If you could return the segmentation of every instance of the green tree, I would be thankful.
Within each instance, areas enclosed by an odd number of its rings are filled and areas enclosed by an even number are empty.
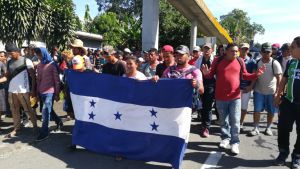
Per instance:
[[[159,40],[159,43],[163,45],[165,44],[169,44],[175,47],[183,44],[188,45],[190,42],[190,33],[191,23],[166,0],[161,0],[160,3],[160,13],[159,17],[160,21]]]
[[[92,23],[92,28],[91,26],[90,32],[103,35],[104,39],[104,43],[109,44],[114,46],[118,46],[123,45],[124,42],[122,34],[123,34],[124,30],[121,24],[118,19],[116,14],[112,12],[106,12],[108,13],[101,14],[95,17]]]
[[[20,46],[24,40],[28,40],[28,44],[32,40],[37,40],[41,38],[46,41],[47,46],[58,45],[64,46],[74,35],[75,21],[74,6],[72,0],[63,0],[65,1],[57,0],[0,0],[0,23],[1,27],[0,32],[0,38],[4,43],[11,42],[16,42]]]
[[[142,13],[142,0],[96,0],[97,3],[99,7],[98,10],[101,11],[108,12],[112,12],[116,13],[116,14],[119,19],[126,18],[126,16],[131,15],[129,16],[134,16],[138,18],[140,18]]]
[[[74,31],[76,27],[76,16],[74,10],[74,5],[72,1],[73,0],[63,0],[65,1],[57,0],[47,0],[48,3],[52,10],[48,11],[48,16],[45,28],[43,31],[43,39],[46,43],[48,47],[50,47],[57,46],[61,48],[65,48],[69,41],[70,42],[72,38],[73,40],[74,34],[75,36]]]
[[[235,9],[229,13],[225,15],[220,16],[220,24],[228,31],[230,35],[236,43],[249,42],[254,39],[255,35],[260,34],[264,34],[265,30],[261,24],[253,23],[250,22],[250,17],[247,16],[247,13],[242,10],[238,9]]]
[[[123,24],[124,32],[123,38],[124,40],[122,44],[130,47],[133,46],[140,48],[141,44],[142,16],[142,0],[96,0],[99,7],[99,11],[104,12],[114,12],[119,20],[119,22]],[[160,22],[160,27],[159,44],[170,44],[174,46],[177,46],[181,44],[189,44],[190,32],[190,22],[184,17],[166,0],[160,0],[160,16],[159,14]]]
[[[44,23],[47,17],[47,12],[44,12],[45,9],[47,9],[47,4],[45,1],[33,0],[17,0],[19,1],[11,0],[0,0],[0,23],[1,27],[0,32],[0,38],[4,43],[11,42],[16,42],[20,46],[25,39],[29,41],[29,43],[31,39],[36,39],[40,34],[41,30],[45,27]]]
[[[91,26],[92,19],[90,15],[90,12],[89,5],[86,5],[85,7],[84,22],[84,31],[89,31],[92,25]]]

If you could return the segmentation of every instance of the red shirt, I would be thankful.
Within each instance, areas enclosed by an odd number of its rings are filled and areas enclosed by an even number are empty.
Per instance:
[[[206,78],[213,78],[214,75],[216,75],[216,83],[215,96],[216,100],[227,101],[237,99],[241,97],[240,86],[240,74],[241,66],[238,60],[236,59],[230,61],[230,60],[223,59],[218,63],[219,58],[215,58],[212,63],[211,70],[209,74],[205,75]],[[242,66],[243,70],[242,71],[242,75],[244,80],[253,80],[257,78],[257,77],[256,73],[250,74],[247,72],[245,64],[243,60],[241,59]]]
[[[190,65],[195,65],[195,61],[196,62],[198,58],[194,58],[196,57],[192,58],[188,63]]]

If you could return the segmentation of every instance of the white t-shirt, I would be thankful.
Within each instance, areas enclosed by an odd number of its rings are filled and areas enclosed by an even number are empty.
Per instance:
[[[13,78],[11,80],[9,84],[9,88],[8,91],[12,93],[26,93],[30,92],[28,72],[26,71],[29,71],[25,69]],[[27,69],[35,68],[31,60],[30,59],[26,59],[26,63]],[[10,73],[12,73],[11,71]]]
[[[287,56],[289,57],[283,57],[282,62],[282,66],[283,74],[285,72],[287,64],[288,61],[292,59],[292,56]]]
[[[137,71],[136,75],[131,77],[128,77],[129,78],[135,79],[138,80],[147,80],[147,78],[142,72],[138,71]],[[124,73],[123,77],[127,77],[128,76],[125,74]]]
[[[270,63],[265,63],[266,67],[264,74],[263,74],[257,79],[254,90],[255,91],[265,95],[270,95],[275,93],[277,85],[277,81],[275,75],[282,74],[282,69],[280,63],[276,60],[274,60],[273,67],[272,69],[272,59],[273,61],[272,57],[269,62]],[[261,59],[257,64],[257,68],[259,68],[264,64]],[[273,72],[273,68],[274,70],[274,75]]]

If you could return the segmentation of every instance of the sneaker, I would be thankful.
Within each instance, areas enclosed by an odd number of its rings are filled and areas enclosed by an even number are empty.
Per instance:
[[[264,132],[265,135],[269,136],[273,136],[273,133],[271,129],[269,128],[267,128]]]
[[[61,121],[57,124],[56,129],[56,131],[61,131],[61,130],[63,126],[63,122]]]
[[[275,165],[278,166],[284,166],[287,158],[288,156],[288,154],[286,153],[280,152],[278,156],[275,161]]]
[[[8,134],[3,137],[5,138],[10,138],[18,136],[20,134],[20,130],[14,130]]]
[[[49,135],[47,134],[41,134],[35,139],[37,140],[34,140],[39,142],[47,139],[48,137],[49,139]]]
[[[209,137],[209,132],[208,128],[203,128],[202,133],[201,131],[201,136],[207,138]]]
[[[232,153],[237,155],[238,153],[239,155],[239,144],[237,143],[233,144],[232,143],[231,150]]]
[[[296,158],[294,157],[292,158],[291,169],[300,169],[300,158]]]
[[[259,130],[256,128],[254,129],[250,132],[249,133],[250,136],[256,136],[260,134]]]
[[[230,139],[225,139],[221,141],[219,145],[220,148],[224,149],[228,149],[230,141],[228,140]]]
[[[22,123],[22,124],[25,128],[30,127],[30,123],[29,120],[24,120]]]

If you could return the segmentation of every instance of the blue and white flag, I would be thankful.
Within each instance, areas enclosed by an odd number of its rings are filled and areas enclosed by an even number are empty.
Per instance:
[[[120,156],[129,159],[170,163],[175,169],[179,169],[188,141],[189,136],[191,119],[192,91],[191,81],[182,79],[170,79],[160,80],[156,83],[150,81],[139,81],[132,79],[102,74],[90,73],[84,73],[68,71],[68,82],[76,120],[73,132],[72,141],[74,145],[79,145],[89,150],[115,156]]]

